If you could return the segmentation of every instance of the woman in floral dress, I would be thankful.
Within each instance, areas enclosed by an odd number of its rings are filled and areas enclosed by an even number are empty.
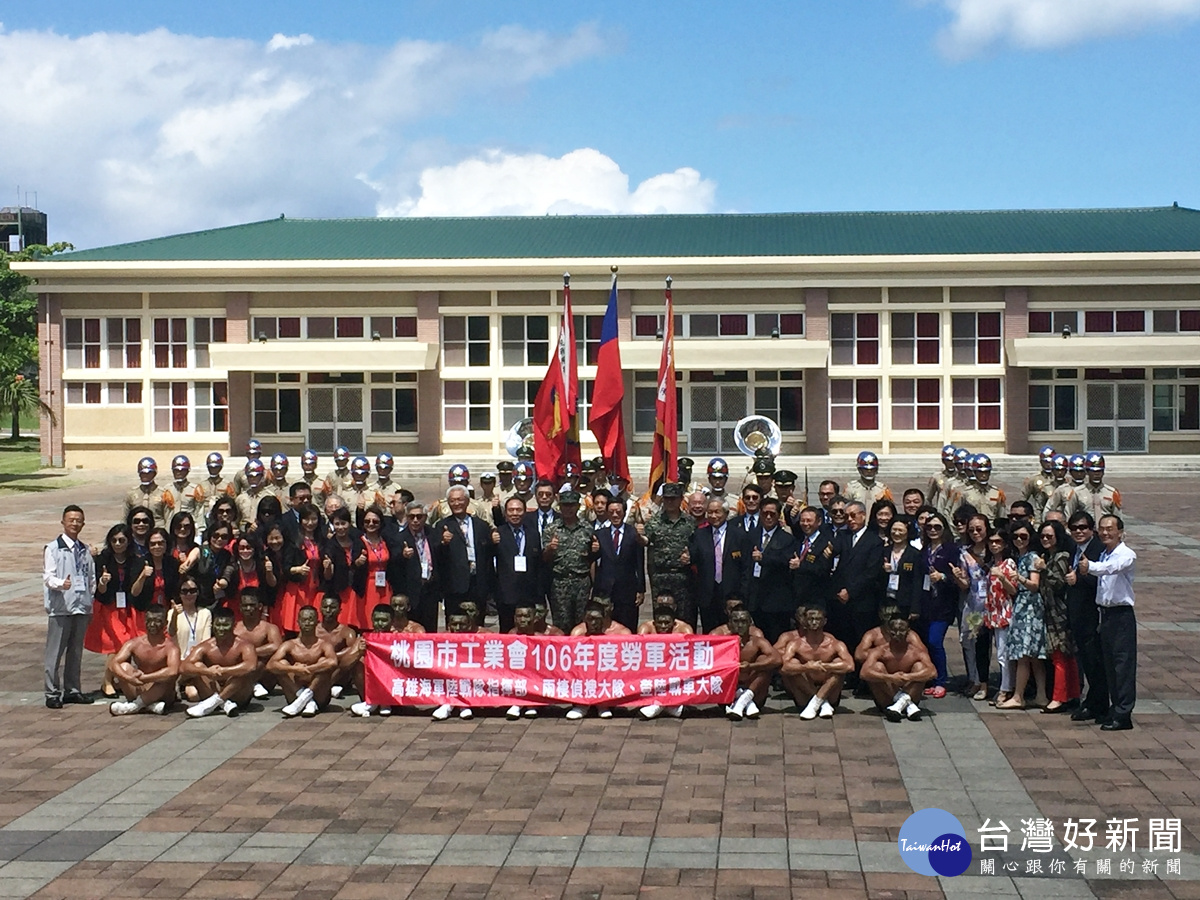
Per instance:
[[[1025,709],[1024,694],[1031,672],[1036,684],[1037,692],[1034,702],[1037,707],[1047,706],[1045,664],[1047,644],[1043,602],[1039,591],[1040,575],[1034,568],[1039,556],[1033,549],[1033,527],[1027,521],[1019,520],[1012,527],[1010,534],[1016,558],[1016,581],[1017,589],[1013,602],[1013,612],[1007,640],[1007,658],[1017,663],[1012,695],[1005,701],[996,703],[999,709]]]

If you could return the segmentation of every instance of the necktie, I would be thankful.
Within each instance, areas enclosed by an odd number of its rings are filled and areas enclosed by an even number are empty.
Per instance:
[[[541,516],[541,525],[539,530],[539,534],[543,534],[544,530],[549,523],[550,515],[549,513],[543,512]]]
[[[422,569],[422,579],[427,581],[430,577],[431,568],[429,555],[428,544],[423,533],[418,537],[418,551]]]
[[[466,545],[468,559],[470,571],[474,573],[476,565],[476,554],[471,532],[471,523],[469,517],[464,516],[460,522],[460,526]]]
[[[773,535],[773,531],[771,532],[764,532],[761,543],[761,549],[764,553]]]
[[[618,554],[620,549],[620,535],[621,531],[619,526],[613,526],[612,533],[612,538],[614,550],[614,554]]]
[[[801,559],[805,558],[808,554],[810,547],[811,542],[811,538],[807,537],[806,538],[800,555]]]
[[[517,556],[524,556],[525,542],[525,537],[523,529],[513,527],[514,538],[517,545]]]
[[[715,574],[715,579],[716,583],[721,584],[723,577],[723,535],[724,529],[717,529],[714,533]]]

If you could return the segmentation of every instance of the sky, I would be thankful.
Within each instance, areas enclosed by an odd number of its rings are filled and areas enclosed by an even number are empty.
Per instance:
[[[861,0],[855,3],[762,0],[752,4],[659,2],[338,2],[212,0],[204,4],[59,2],[0,7],[0,123],[0,205],[35,204],[49,216],[50,237],[84,248],[278,217],[510,215],[1163,206],[1200,206],[1200,0]]]

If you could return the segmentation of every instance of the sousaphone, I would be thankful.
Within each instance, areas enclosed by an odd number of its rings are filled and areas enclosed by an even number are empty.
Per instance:
[[[506,451],[514,458],[532,458],[534,447],[534,424],[531,416],[521,419],[510,428],[505,441]]]

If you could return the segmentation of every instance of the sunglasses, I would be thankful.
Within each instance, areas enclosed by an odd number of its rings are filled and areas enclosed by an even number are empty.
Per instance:
[[[152,523],[152,520],[144,518],[139,517],[132,520],[132,524],[139,525],[148,525]]]
[[[185,595],[198,594],[198,588],[180,588],[179,592],[181,595]]]
[[[1069,530],[1073,532],[1078,531],[1085,531],[1090,530],[1090,527],[1084,523],[1080,523],[1073,525],[1069,526]]]
[[[1026,542],[1030,540],[1029,534],[1013,534],[1013,540],[1015,541]]]
[[[943,525],[936,523],[927,523],[925,526],[926,530],[937,531],[943,530]]]

